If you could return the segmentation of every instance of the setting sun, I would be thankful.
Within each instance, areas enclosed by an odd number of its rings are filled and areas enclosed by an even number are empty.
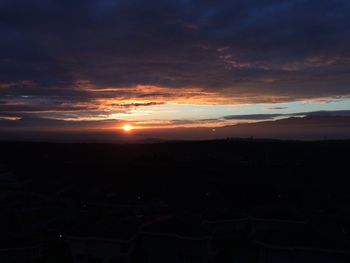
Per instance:
[[[122,128],[123,130],[127,132],[132,130],[134,128],[130,125],[124,125]]]

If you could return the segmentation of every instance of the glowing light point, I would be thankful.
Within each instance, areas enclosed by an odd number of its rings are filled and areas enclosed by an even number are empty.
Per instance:
[[[125,125],[121,128],[125,131],[128,132],[132,130],[134,128],[130,125]]]

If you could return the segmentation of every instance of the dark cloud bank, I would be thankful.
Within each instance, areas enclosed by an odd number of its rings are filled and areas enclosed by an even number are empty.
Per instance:
[[[325,111],[303,112],[296,113],[280,114],[258,114],[236,115],[232,115],[224,116],[223,119],[230,120],[264,120],[275,119],[281,117],[306,117],[304,116],[313,117],[311,116],[318,117],[350,117],[350,110],[342,110],[340,111]]]
[[[157,85],[178,88],[193,86],[211,90],[224,91],[239,96],[279,96],[291,99],[349,95],[350,31],[350,4],[348,0],[322,1],[289,0],[267,1],[211,1],[181,0],[177,1],[95,0],[56,0],[47,1],[5,0],[0,2],[0,60],[0,83],[13,83],[12,88],[1,89],[1,96],[11,98],[17,95],[33,95],[45,97],[57,97],[76,101],[89,100],[92,95],[74,90],[75,81],[86,80],[98,87],[114,86],[125,87],[138,84]],[[33,81],[34,86],[22,85],[24,80]]]

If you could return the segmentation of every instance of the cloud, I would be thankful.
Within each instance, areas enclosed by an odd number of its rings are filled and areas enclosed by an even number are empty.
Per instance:
[[[283,116],[283,114],[253,114],[249,115],[232,115],[224,116],[224,119],[229,120],[264,120],[273,119],[277,117]]]
[[[350,70],[350,15],[350,3],[346,0],[325,1],[283,0],[260,1],[256,0],[221,1],[193,0],[180,1],[160,0],[143,1],[139,0],[75,0],[47,1],[5,0],[0,2],[0,34],[2,40],[0,44],[0,99],[9,102],[23,102],[23,96],[33,97],[21,106],[0,106],[9,114],[44,111],[61,114],[65,111],[73,111],[78,115],[101,116],[104,111],[115,113],[127,112],[133,107],[140,107],[166,103],[219,104],[264,103],[289,102],[298,100],[349,97]]]
[[[255,121],[264,120],[272,120],[283,117],[283,118],[290,117],[306,117],[304,116],[313,117],[349,117],[350,115],[350,110],[340,110],[336,111],[324,111],[302,112],[297,113],[277,114],[261,114],[239,115],[232,115],[224,116],[223,119],[228,120],[257,120]]]
[[[34,131],[43,133],[44,132],[67,132],[88,130],[95,131],[102,131],[106,129],[110,129],[111,125],[115,125],[116,126],[120,123],[119,120],[102,120],[86,119],[81,121],[71,120],[65,120],[46,118],[39,118],[28,116],[19,118],[17,117],[0,116],[0,127],[2,132],[7,132],[8,136],[12,132],[32,132]]]
[[[350,117],[350,110],[340,110],[336,111],[318,111],[302,113],[308,116],[316,116],[329,117],[333,116],[344,117]]]
[[[267,108],[267,110],[281,110],[289,108],[287,107],[271,107]]]
[[[122,104],[124,103],[118,104],[111,104],[111,106],[124,107],[124,108],[139,107],[152,106],[164,104],[165,103],[157,102],[146,102],[142,103],[126,103]]]

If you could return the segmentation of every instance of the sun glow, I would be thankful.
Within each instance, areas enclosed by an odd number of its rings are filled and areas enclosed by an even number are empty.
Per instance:
[[[132,131],[131,130],[135,127],[133,127],[130,125],[125,125],[121,128],[126,132]]]

